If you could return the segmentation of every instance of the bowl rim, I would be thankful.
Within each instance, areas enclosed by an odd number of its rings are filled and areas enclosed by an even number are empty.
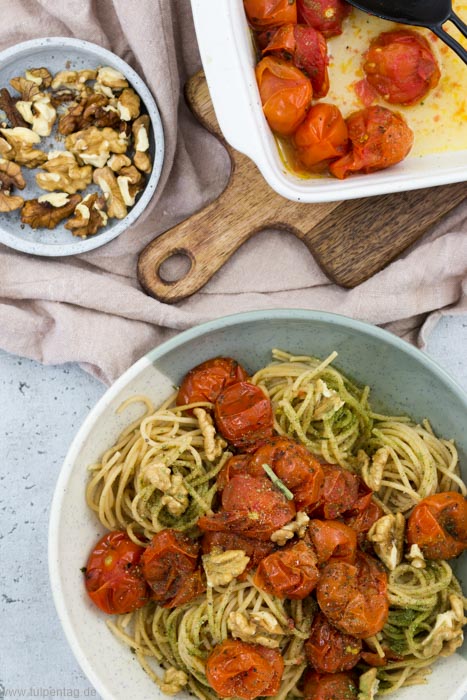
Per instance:
[[[69,645],[80,667],[100,695],[106,700],[113,700],[114,696],[101,681],[88,660],[76,636],[69,616],[65,597],[62,590],[59,563],[59,524],[63,506],[63,495],[72,472],[82,444],[91,432],[96,420],[108,406],[111,401],[141,372],[159,358],[175,350],[186,342],[213,331],[219,330],[246,322],[262,321],[293,320],[312,322],[322,322],[358,331],[367,336],[378,339],[417,360],[427,369],[435,374],[464,405],[467,413],[467,392],[435,361],[418,348],[388,331],[372,324],[341,315],[328,312],[291,308],[249,311],[221,317],[195,326],[180,333],[151,350],[129,367],[106,391],[91,410],[72,441],[59,473],[55,488],[51,506],[48,535],[48,556],[49,582],[57,614]],[[464,687],[459,689],[467,692],[467,676]]]
[[[113,52],[97,44],[79,38],[54,36],[33,39],[13,45],[0,52],[0,65],[9,59],[25,54],[35,49],[44,48],[71,47],[97,53],[102,59],[122,72],[129,81],[141,99],[149,115],[155,144],[155,156],[150,176],[140,197],[124,219],[119,220],[108,230],[96,235],[67,243],[50,244],[19,238],[4,229],[0,226],[0,243],[16,250],[34,255],[52,257],[76,255],[101,247],[126,231],[143,214],[155,191],[161,175],[165,152],[164,134],[161,116],[155,99],[142,77],[125,61]]]

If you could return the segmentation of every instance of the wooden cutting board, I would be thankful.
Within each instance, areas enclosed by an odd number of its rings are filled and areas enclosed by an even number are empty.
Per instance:
[[[383,268],[427,231],[436,222],[465,198],[467,185],[463,183],[349,201],[318,204],[306,204],[289,201],[274,192],[265,181],[256,166],[249,158],[230,147],[223,138],[216,119],[204,75],[201,71],[188,81],[185,90],[186,100],[197,119],[223,143],[231,158],[231,175],[226,188],[217,199],[186,220],[157,237],[140,254],[138,264],[139,281],[147,293],[166,303],[175,303],[193,294],[205,285],[243,243],[257,233],[266,229],[280,229],[294,234],[301,240],[330,279],[345,287],[355,287]],[[189,268],[184,276],[174,281],[162,278],[160,268],[163,262],[177,253],[188,257]]]

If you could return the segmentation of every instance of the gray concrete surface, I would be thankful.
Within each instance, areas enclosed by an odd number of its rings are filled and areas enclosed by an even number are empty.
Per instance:
[[[47,532],[50,503],[61,464],[71,441],[89,410],[104,392],[106,388],[75,365],[48,367],[0,352],[0,654],[0,697],[98,697],[81,671],[68,646],[55,611],[51,596],[47,565]],[[427,352],[467,390],[467,316],[445,318],[439,323],[430,340]]]

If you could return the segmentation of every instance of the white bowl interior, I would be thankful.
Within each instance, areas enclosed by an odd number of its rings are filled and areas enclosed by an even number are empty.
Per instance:
[[[372,404],[379,410],[403,411],[419,420],[428,416],[439,435],[455,438],[466,479],[467,449],[465,422],[467,398],[449,377],[423,354],[392,335],[368,325],[326,313],[298,311],[251,312],[222,319],[183,333],[147,355],[126,372],[103,397],[91,413],[73,442],[59,477],[53,502],[49,536],[49,563],[52,588],[58,613],[75,656],[97,691],[107,700],[123,700],[130,696],[135,700],[162,696],[127,648],[114,637],[105,624],[106,616],[98,611],[88,599],[80,570],[95,542],[104,532],[96,517],[87,508],[84,495],[88,465],[96,461],[115,440],[119,433],[143,409],[135,404],[122,416],[114,413],[122,401],[135,394],[147,393],[156,404],[167,396],[189,368],[206,359],[218,355],[232,355],[252,371],[269,362],[271,348],[276,347],[326,357],[333,349],[340,353],[335,364],[361,384],[368,383],[371,387]],[[460,700],[467,689],[467,649],[466,645],[455,655],[436,664],[428,685],[404,689],[393,696],[396,700],[425,700],[427,695],[444,700]],[[467,589],[467,556],[455,564],[457,572]]]
[[[125,61],[101,47],[82,40],[66,38],[46,38],[25,42],[0,53],[0,87],[7,87],[12,95],[17,94],[9,83],[11,78],[22,75],[28,69],[46,66],[52,75],[61,70],[79,70],[109,65],[122,72],[142,100],[142,111],[148,114],[151,122],[150,133],[150,150],[153,166],[144,190],[123,220],[113,219],[96,234],[85,239],[78,238],[65,228],[66,219],[52,230],[42,228],[34,229],[21,223],[21,215],[19,210],[9,213],[0,213],[0,242],[13,248],[36,255],[59,256],[80,253],[96,248],[113,239],[135,222],[150,201],[159,180],[164,154],[164,140],[161,120],[154,98],[140,77]],[[40,170],[21,167],[27,185],[26,189],[19,193],[27,200],[46,194],[35,182],[35,176]],[[64,148],[63,137],[60,141],[54,137],[55,129],[51,136],[43,138],[37,147],[41,150],[60,150]],[[96,185],[92,184],[79,194],[84,195],[92,191],[100,191]]]

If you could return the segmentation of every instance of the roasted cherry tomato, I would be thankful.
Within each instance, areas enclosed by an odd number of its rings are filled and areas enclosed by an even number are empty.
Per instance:
[[[297,8],[295,0],[244,0],[244,6],[249,22],[254,29],[261,31],[271,27],[276,27],[283,24],[297,22]]]
[[[177,607],[199,596],[205,589],[198,566],[199,545],[182,533],[171,529],[165,529],[155,534],[150,544],[146,549],[141,559],[143,574],[152,590],[152,598],[164,607],[170,608]]]
[[[394,104],[409,105],[416,104],[433,88],[438,84],[440,77],[440,72],[434,55],[426,39],[414,31],[405,29],[382,33],[371,41],[370,47],[365,56],[365,61],[363,67],[370,85],[388,102]]]
[[[443,492],[426,498],[416,505],[409,517],[406,536],[409,544],[417,544],[428,559],[449,559],[457,556],[467,549],[467,501],[461,494],[454,492]]]
[[[361,640],[341,632],[329,622],[325,615],[320,612],[314,617],[309,638],[305,644],[305,654],[312,667],[319,673],[335,673],[350,670],[359,662],[362,645]]]
[[[264,541],[243,536],[239,534],[231,532],[206,532],[203,536],[201,544],[202,550],[204,554],[211,552],[215,548],[225,551],[228,550],[243,550],[250,559],[244,573],[237,577],[240,580],[244,580],[248,571],[256,568],[261,561],[275,550],[275,546],[273,542],[269,541]]]
[[[140,608],[148,602],[150,593],[147,585],[142,575],[140,563],[144,548],[135,544],[124,531],[115,531],[107,534],[100,539],[91,553],[86,566],[85,581],[87,592],[94,603],[103,611],[110,614],[124,614]]]
[[[354,530],[360,535],[369,531],[374,523],[384,515],[383,509],[372,500],[373,492],[360,477],[357,477],[358,483],[358,494],[357,499],[348,511],[343,514],[345,524]]]
[[[337,465],[323,464],[322,467],[324,474],[324,481],[319,500],[315,505],[308,508],[307,512],[315,517],[333,520],[351,508],[358,498],[358,477]]]
[[[274,486],[268,478],[245,475],[237,475],[231,479],[224,489],[222,496],[222,511],[213,515],[199,518],[198,525],[202,531],[231,532],[261,540],[269,540],[272,533],[292,520],[296,512],[293,501],[288,501],[284,495]]]
[[[288,24],[281,27],[276,31],[263,51],[263,55],[274,54],[286,60],[291,60],[297,68],[303,71],[310,79],[312,86],[314,98],[320,98],[325,96],[329,89],[329,80],[327,68],[328,61],[326,40],[320,32],[310,26]]]
[[[351,10],[350,5],[342,0],[297,0],[298,16],[299,21],[308,24],[321,32],[326,37],[336,36],[342,33],[342,22],[349,14]]]
[[[364,78],[354,83],[353,87],[357,96],[362,104],[367,107],[374,103],[377,98],[379,97],[379,93],[372,87],[366,78]]]
[[[270,555],[261,561],[255,574],[254,581],[259,588],[279,598],[285,598],[299,600],[304,599],[314,590],[319,578],[319,572],[317,568],[317,559],[312,547],[301,541],[293,545],[282,549]]]
[[[303,120],[311,104],[312,92],[312,86],[308,77],[291,63],[274,56],[266,56],[256,65],[256,76],[264,112],[269,125],[274,132],[280,135],[287,136],[292,134]]]
[[[335,105],[324,103],[319,103],[311,107],[305,119],[297,129],[293,137],[297,158],[306,169],[317,172],[324,170],[332,160],[341,157],[348,151],[349,143],[347,125],[339,110]]]
[[[279,689],[284,669],[284,661],[279,651],[275,649],[270,649],[260,645],[250,644],[242,641],[227,639],[215,647],[207,659],[206,668],[206,677],[210,685],[220,697],[237,697],[246,700],[252,700],[260,696],[271,696],[276,695]]]
[[[230,358],[218,357],[204,362],[190,370],[185,376],[178,392],[176,401],[177,405],[184,405],[197,402],[209,402],[214,403],[222,390],[229,386],[238,382],[244,381],[248,378],[248,374],[239,363]]]
[[[263,464],[267,464],[274,471],[277,476],[293,494],[296,509],[301,510],[316,503],[319,499],[324,478],[322,469],[320,464],[304,446],[289,438],[283,437],[273,437],[253,454],[247,468],[250,474],[264,474]]]
[[[338,560],[353,563],[355,559],[357,547],[357,533],[352,529],[343,523],[335,520],[320,520],[314,519],[309,522],[308,527],[308,536],[317,554],[318,563],[323,564],[331,559],[334,561]]]
[[[346,673],[322,674],[315,671],[309,671],[305,674],[304,689],[304,700],[357,700],[358,692],[357,687],[351,675]]]
[[[347,124],[348,132],[351,143],[351,149],[349,153],[331,164],[329,169],[333,175],[341,179],[352,173],[359,172],[368,173],[383,169],[400,162],[408,155],[413,143],[413,133],[401,116],[381,106],[372,106],[354,113],[347,118]]]
[[[270,400],[259,387],[247,382],[239,382],[228,387],[221,392],[215,403],[214,415],[217,428],[220,434],[230,443],[237,448],[247,451],[252,451],[260,444],[272,436],[273,426],[273,413]]]
[[[248,470],[249,463],[251,459],[251,455],[247,454],[238,454],[240,455],[235,455],[229,458],[217,476],[217,483],[218,491],[221,492],[230,480],[232,478],[237,475],[246,474],[254,475]],[[264,470],[262,470],[258,475],[264,476]]]
[[[324,568],[317,586],[317,598],[320,608],[329,619],[340,631],[358,638],[365,638],[378,633],[383,628],[388,616],[387,576],[381,565],[371,557],[358,551],[354,565],[347,562],[330,562]]]

